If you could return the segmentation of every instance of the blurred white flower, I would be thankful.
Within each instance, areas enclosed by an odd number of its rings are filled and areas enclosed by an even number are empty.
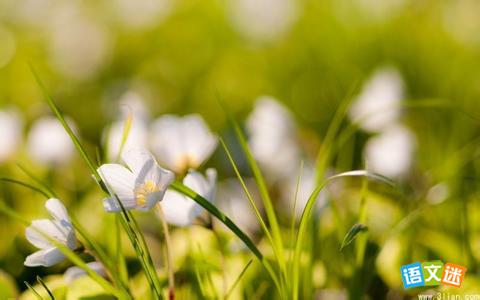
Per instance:
[[[145,28],[156,24],[166,18],[172,10],[173,4],[171,0],[138,0],[134,1],[126,0],[115,0],[113,3],[115,9],[122,23],[128,27],[133,28]]]
[[[253,154],[255,158],[270,177],[275,179],[288,177],[297,170],[300,165],[300,152],[296,138],[296,127],[293,117],[287,109],[271,97],[264,96],[257,100],[253,111],[248,118],[246,126],[249,134],[249,143]]]
[[[79,246],[76,237],[74,229],[71,223],[70,218],[64,205],[57,199],[51,198],[46,202],[45,206],[54,220],[45,219],[33,220],[31,226],[26,229],[26,237],[28,241],[40,250],[28,256],[24,262],[25,266],[33,267],[36,266],[44,266],[49,267],[62,261],[66,258],[61,251],[50,242],[50,238],[66,246],[72,250],[74,250]],[[49,238],[45,238],[46,234]]]
[[[159,118],[153,122],[151,132],[151,147],[162,165],[178,173],[182,173],[191,168],[196,169],[205,161],[209,158],[216,147],[218,142],[217,136],[211,132],[201,116],[194,114],[181,117],[170,115],[166,115]]]
[[[480,43],[480,38],[478,34],[480,27],[480,21],[478,17],[478,12],[480,8],[480,3],[475,0],[459,0],[455,1],[448,1],[444,3],[443,14],[443,23],[446,30],[454,38],[465,45],[474,46],[478,46]]]
[[[256,232],[260,226],[255,214],[254,210],[249,202],[241,185],[237,179],[228,179],[221,182],[218,189],[218,207],[243,230],[252,233]],[[254,199],[256,205],[261,212],[263,210],[262,205],[256,194],[251,195]],[[245,180],[247,187],[251,192],[254,191],[255,183],[247,179]]]
[[[237,30],[248,38],[258,41],[269,41],[278,38],[287,32],[291,28],[297,17],[297,2],[294,0],[233,0],[229,2],[230,6],[229,8],[232,21]]]
[[[129,90],[122,95],[120,99],[118,105],[119,103],[120,112],[123,118],[125,118],[131,115],[143,121],[144,122],[148,122],[150,118],[149,114],[148,109],[145,104],[145,101],[141,95],[133,90]]]
[[[84,276],[87,276],[87,272],[79,267],[74,266],[69,268],[65,271],[65,272],[63,276],[66,283],[70,284],[77,279]],[[89,268],[98,274],[103,277],[107,276],[104,266],[99,262],[94,261],[96,262],[91,262],[86,264]]]
[[[296,219],[300,219],[304,209],[312,193],[317,187],[315,169],[314,165],[310,164],[305,166],[301,175],[301,179],[298,185],[298,193],[297,190],[297,183],[299,174],[295,174],[290,178],[286,179],[286,182],[282,183],[280,186],[282,193],[282,199],[285,205],[283,207],[284,211],[292,214],[294,205],[296,207],[295,212]],[[316,200],[315,206],[318,210],[325,205],[327,198],[327,194],[328,186],[320,192]],[[297,197],[295,205],[295,193]]]
[[[404,84],[400,74],[395,69],[389,68],[383,68],[376,71],[370,79],[365,83],[359,96],[354,101],[350,110],[350,117],[352,121],[358,123],[361,128],[369,132],[377,132],[389,125],[396,122],[400,115],[401,106],[400,108],[401,101],[404,96]]]
[[[133,148],[146,148],[148,145],[148,129],[147,123],[149,118],[147,110],[141,97],[137,93],[129,91],[119,100],[120,111],[122,119],[114,122],[109,126],[104,134],[106,138],[107,156],[110,161],[114,161],[121,156],[120,150],[126,126],[130,126],[127,137],[123,146],[122,151],[123,152]]]
[[[413,134],[406,128],[400,125],[396,125],[386,129],[377,136],[372,137],[367,143],[365,150],[365,157],[368,169],[372,171],[391,178],[399,177],[406,174],[410,169],[412,162],[412,158],[415,146],[415,140]]]
[[[167,223],[182,227],[191,225],[197,216],[201,215],[202,209],[200,205],[199,205],[193,200],[177,192],[168,190],[165,194],[164,200],[160,203],[162,207]],[[216,170],[211,168],[206,171],[206,177],[200,173],[193,170],[190,170],[183,180],[184,185],[185,185],[210,202],[214,202],[215,199],[217,174]]]
[[[50,61],[55,68],[64,75],[76,79],[84,79],[89,77],[94,74],[102,68],[108,60],[110,54],[111,36],[104,26],[81,13],[81,8],[74,2],[67,2],[57,6],[54,13],[50,30],[51,35],[49,44],[50,48]]]
[[[98,172],[105,183],[111,194],[111,197],[104,199],[104,207],[107,212],[117,212],[123,210],[117,201],[119,200],[125,209],[136,209],[140,211],[148,211],[159,201],[163,199],[166,190],[174,178],[173,173],[160,167],[152,156],[148,151],[141,149],[131,149],[122,153],[122,159],[128,167],[118,164],[104,164],[98,168]]]
[[[4,162],[12,156],[15,152],[20,144],[23,126],[23,122],[18,112],[14,109],[0,110],[0,140],[2,141],[0,144],[0,163]]]
[[[62,164],[68,162],[72,157],[75,151],[74,146],[69,136],[63,127],[57,119],[52,117],[44,117],[37,120],[32,126],[28,135],[27,148],[28,152],[32,159],[41,164]],[[74,128],[75,127],[72,121],[68,120],[69,125]]]
[[[121,121],[117,121],[111,124],[106,135],[107,137],[107,149],[108,151],[107,156],[110,161],[116,160],[123,153],[133,148],[140,147],[145,148],[147,145],[148,132],[146,124],[140,120],[133,117],[130,117],[125,120]],[[130,128],[126,139],[122,149],[122,153],[120,153],[123,138],[125,130],[125,126],[130,122]]]
[[[387,1],[379,0],[355,0],[362,13],[367,17],[370,22],[382,22],[386,21],[390,19],[397,14],[399,14],[409,1],[407,0],[391,0]],[[350,3],[351,6],[351,2],[346,2]]]
[[[17,0],[13,1],[14,5],[9,15],[12,19],[18,23],[25,25],[37,26],[37,28],[44,25],[46,20],[51,16],[51,11],[55,4],[55,0]]]

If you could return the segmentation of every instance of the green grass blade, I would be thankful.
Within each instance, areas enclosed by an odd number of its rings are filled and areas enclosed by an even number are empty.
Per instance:
[[[262,217],[260,212],[250,192],[247,187],[245,182],[242,177],[236,164],[230,152],[223,139],[220,139],[221,144],[225,151],[230,162],[239,181],[245,193],[250,204],[254,210],[256,216],[267,238],[270,242],[273,248],[275,255],[278,256],[277,250],[274,244],[274,242],[270,232],[265,222]]]
[[[274,282],[279,292],[281,293],[281,289],[280,282],[276,274],[269,263],[258,249],[250,238],[229,218],[215,206],[207,200],[185,185],[179,181],[175,180],[170,186],[170,188],[190,198],[196,202],[230,229],[249,249],[257,258],[262,264],[267,271]]]
[[[284,256],[283,241],[273,204],[268,191],[267,185],[258,165],[252,154],[245,137],[240,127],[234,118],[228,114],[230,121],[231,122],[238,140],[253,174],[253,176],[258,187],[259,191],[272,234],[272,236],[278,257],[277,262],[280,268],[282,276],[282,282],[285,283],[286,269],[286,262]]]
[[[56,197],[54,198],[58,198],[55,192],[45,183],[27,169],[22,165],[19,163],[17,163],[17,165],[22,171],[23,172],[37,184],[41,186],[45,192],[45,193],[49,195],[49,198]]]
[[[104,191],[108,194],[110,194],[105,184],[102,180],[93,162],[80,142],[80,141],[68,124],[44,85],[40,78],[31,64],[30,65],[30,69],[43,93],[44,96],[51,109],[66,131],[83,159],[87,164],[93,175],[96,181],[102,189]],[[141,232],[135,232],[131,224],[133,217],[126,212],[117,196],[116,198],[122,208],[122,214],[124,221],[122,224],[126,230],[132,244],[137,254],[142,255],[143,264],[147,277],[154,281],[150,283],[156,287],[154,291],[157,297],[161,299],[160,286],[156,271],[150,262],[152,261],[151,257],[147,257],[144,255],[148,254],[148,249],[143,249],[137,244],[139,241],[137,234],[141,234]]]
[[[42,285],[44,289],[45,289],[52,300],[56,299],[55,298],[53,294],[48,287],[41,278],[40,276],[37,276],[36,279],[38,283]]]
[[[100,182],[100,177],[93,162],[90,158],[85,149],[80,142],[80,141],[66,121],[62,113],[58,108],[55,102],[48,92],[45,86],[35,70],[32,64],[29,64],[30,69],[37,83],[41,90],[44,97],[51,109],[54,114],[64,128],[67,133],[70,137],[76,148],[88,166],[97,181]]]
[[[42,300],[43,300],[43,299],[39,293],[26,281],[24,281],[24,283],[27,287],[34,295],[35,297],[36,295],[37,299]]]
[[[347,114],[351,103],[352,97],[347,95],[340,104],[338,109],[337,109],[333,118],[328,127],[327,132],[323,140],[322,145],[317,155],[315,166],[315,171],[316,183],[319,184],[323,180],[327,168],[331,158],[332,149],[335,142],[335,139],[341,127],[341,125]],[[353,92],[348,95],[354,94]]]
[[[50,195],[48,193],[37,187],[28,183],[12,178],[6,177],[0,177],[0,181],[2,181],[19,185],[30,189],[41,194],[47,199],[51,198],[50,197]]]
[[[225,300],[227,300],[231,295],[234,290],[239,283],[243,276],[246,272],[250,266],[253,261],[251,259],[242,270],[238,277],[236,279],[233,284],[228,291],[225,296]]]
[[[376,174],[363,170],[356,170],[338,174],[328,178],[315,189],[311,194],[303,211],[300,221],[294,253],[292,272],[293,281],[292,290],[292,299],[297,300],[299,296],[298,293],[299,289],[300,269],[300,257],[303,250],[303,244],[307,230],[307,225],[315,203],[320,192],[333,180],[345,177],[366,177],[386,184],[394,187],[394,185],[391,180],[381,175]]]

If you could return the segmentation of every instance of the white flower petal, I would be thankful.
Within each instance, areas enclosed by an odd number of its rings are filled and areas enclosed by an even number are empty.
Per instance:
[[[191,167],[195,168],[199,166],[210,156],[217,145],[218,141],[216,136],[211,133],[203,119],[198,115],[188,115],[184,117],[179,117],[168,115],[161,117],[154,122],[152,126],[152,148],[163,165],[177,172],[183,172],[186,168]]]
[[[69,161],[73,155],[75,150],[70,138],[63,127],[57,119],[52,117],[46,117],[36,121],[31,128],[28,136],[27,149],[32,159],[41,164],[62,164]],[[67,120],[70,126],[75,127],[71,121]]]
[[[190,161],[189,167],[196,168],[209,158],[217,146],[218,140],[216,136],[212,134],[203,119],[198,115],[188,115],[183,118],[183,136],[185,140],[185,149]]]
[[[113,213],[122,211],[122,209],[116,198],[104,198],[103,201],[104,211]],[[128,201],[119,200],[121,201],[123,206],[125,210],[136,208],[136,203],[134,199],[133,198]]]
[[[195,213],[195,205],[197,205],[195,201],[176,192],[168,190],[165,194],[163,201],[159,203],[162,207],[164,214],[167,223],[182,227],[186,226],[191,225],[196,216]]]
[[[386,129],[382,133],[377,136],[370,138],[365,148],[365,156],[367,164],[367,168],[372,171],[391,178],[400,177],[406,174],[409,170],[412,163],[415,146],[415,139],[412,133],[405,127],[398,125]]]
[[[134,187],[135,177],[133,173],[123,166],[118,164],[105,164],[98,168],[98,172],[102,179],[105,183],[107,187],[112,194],[116,194],[122,202],[127,201],[132,201],[134,198]]]
[[[47,209],[54,219],[58,221],[66,221],[70,224],[70,218],[66,209],[62,202],[58,199],[54,198],[50,198],[45,204],[46,209]]]
[[[64,280],[69,284],[79,278],[87,275],[86,271],[78,267],[74,266],[67,269],[64,274]],[[86,265],[92,270],[101,276],[104,277],[106,276],[105,270],[103,266],[100,262],[91,262]]]
[[[365,83],[360,95],[356,99],[352,105],[349,114],[353,122],[357,122],[362,129],[369,132],[378,132],[382,130],[387,126],[394,124],[398,119],[401,113],[400,108],[401,101],[404,95],[404,84],[401,76],[396,69],[389,67],[385,67],[376,71],[369,80]]]
[[[147,211],[151,209],[157,202],[162,200],[166,191],[168,187],[174,179],[174,174],[170,171],[162,168],[155,163],[150,169],[146,169],[144,173],[143,171],[136,180],[136,185],[139,186],[149,181],[153,182],[156,187],[156,191],[147,195],[145,205],[141,206],[137,206],[137,209],[143,211]]]
[[[30,267],[42,266],[49,267],[54,265],[64,260],[65,257],[62,253],[58,248],[52,247],[53,248],[44,249],[36,252],[28,256],[25,261],[23,265]]]
[[[131,126],[126,139],[123,146],[122,152],[121,154],[131,149],[139,147],[146,147],[148,138],[148,131],[146,123],[143,120],[134,118],[132,121]],[[117,121],[112,124],[104,134],[108,140],[106,141],[108,152],[108,157],[110,161],[115,161],[119,156],[124,133],[126,121]]]
[[[36,247],[40,249],[42,249],[49,248],[53,246],[46,238],[31,226],[30,226],[26,228],[25,232],[27,240]],[[43,220],[37,220],[37,228],[40,229],[40,228],[38,228],[39,224],[47,223],[51,223],[52,221],[45,219],[41,219]],[[45,226],[39,225],[42,227],[41,228],[45,228]],[[43,229],[40,230],[45,231],[47,230]],[[49,224],[48,227],[52,226]]]
[[[0,145],[0,163],[8,159],[13,155],[14,155],[20,143],[22,138],[22,134],[23,122],[21,117],[19,113],[14,109],[8,109],[0,112],[0,139],[2,142]]]
[[[144,169],[146,164],[156,164],[155,160],[151,153],[144,149],[140,148],[133,148],[126,151],[124,151],[122,155],[122,159],[135,175],[138,175]]]
[[[151,143],[152,149],[161,163],[163,165],[172,170],[178,171],[178,164],[182,163],[182,158],[185,154],[184,138],[181,126],[179,125],[181,118],[171,115],[165,115],[152,122],[152,139]]]
[[[51,244],[48,238],[43,235],[45,235],[67,246],[72,250],[76,249],[78,245],[76,237],[75,232],[71,224],[64,221],[61,221],[41,219],[42,220],[34,220],[31,225],[26,229],[26,233],[27,239],[35,245],[34,242],[40,245]],[[45,246],[41,248],[46,248]]]
[[[209,169],[207,172],[207,176],[209,176],[208,180],[200,173],[196,171],[190,170],[186,177],[184,178],[183,183],[187,186],[206,199],[212,202],[214,200],[212,197],[214,194],[216,182],[216,171],[213,169]]]

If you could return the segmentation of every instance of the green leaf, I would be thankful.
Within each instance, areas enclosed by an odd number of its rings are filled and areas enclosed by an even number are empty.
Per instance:
[[[347,246],[352,243],[359,233],[369,230],[368,229],[368,227],[362,224],[356,224],[352,226],[352,227],[345,236],[343,240],[342,244],[340,248],[340,251],[344,251],[342,250]]]

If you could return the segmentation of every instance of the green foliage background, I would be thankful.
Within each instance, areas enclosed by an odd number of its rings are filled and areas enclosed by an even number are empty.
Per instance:
[[[85,77],[69,76],[55,67],[50,36],[54,28],[69,25],[56,22],[55,10],[67,5],[58,1],[45,1],[51,14],[42,15],[44,8],[38,11],[39,20],[30,23],[20,17],[20,4],[12,0],[0,0],[0,62],[13,51],[6,63],[0,66],[0,106],[16,105],[26,119],[25,135],[35,119],[50,112],[28,67],[28,61],[34,65],[61,109],[76,122],[80,134],[92,154],[100,144],[103,128],[118,116],[117,101],[126,90],[135,90],[144,97],[152,115],[200,113],[214,130],[231,142],[232,131],[218,102],[220,96],[242,121],[259,95],[273,95],[292,110],[300,127],[302,142],[313,160],[340,103],[356,94],[364,81],[378,66],[391,65],[397,68],[405,79],[406,95],[403,122],[416,133],[417,147],[413,171],[392,191],[372,183],[368,191],[368,245],[363,268],[355,268],[355,251],[350,248],[338,251],[348,229],[356,222],[361,191],[359,181],[350,181],[340,193],[330,196],[338,204],[313,224],[312,238],[315,255],[309,270],[312,280],[303,287],[307,296],[311,290],[348,291],[351,298],[365,293],[372,299],[408,296],[401,286],[398,266],[426,259],[440,259],[468,266],[467,281],[460,293],[480,293],[480,280],[477,262],[480,258],[480,205],[477,180],[480,107],[480,21],[477,15],[480,5],[474,0],[444,1],[391,1],[401,4],[390,13],[380,10],[380,16],[373,12],[383,4],[372,1],[370,8],[362,7],[362,1],[344,0],[298,0],[295,20],[287,32],[272,40],[256,41],[242,35],[231,22],[231,1],[209,0],[176,0],[170,13],[151,26],[132,29],[121,23],[110,1],[72,1],[70,9],[102,27],[108,50],[95,71]],[[0,166],[1,174],[22,178],[26,176],[15,165],[20,162],[49,183],[76,214],[97,237],[108,242],[111,219],[103,217],[99,203],[100,194],[91,183],[89,172],[78,155],[70,165],[50,170],[32,162],[22,147],[10,161]],[[23,258],[33,250],[25,241],[22,226],[2,216],[0,222],[0,297],[25,290],[24,281],[35,283],[35,276],[61,274],[68,264],[48,269],[28,269],[23,267]],[[202,237],[212,242],[202,245],[202,251],[179,253],[181,295],[188,299],[198,295],[198,285],[188,262],[202,261],[201,268],[218,276],[222,267],[212,234],[198,227],[173,232],[181,246],[184,235]],[[42,197],[27,190],[0,182],[0,198],[30,220],[44,214]],[[368,134],[359,134],[336,154],[331,164],[339,172],[363,167],[362,149]],[[247,272],[237,297],[260,297],[274,299],[272,286],[263,287],[258,278],[268,279],[259,266],[254,266]],[[439,183],[446,183],[450,191],[448,200],[434,206],[424,201],[429,189]],[[151,240],[153,252],[161,261],[159,225],[146,216],[141,221]],[[209,164],[218,168],[222,179],[235,176],[220,147]],[[249,258],[248,254],[227,254],[232,272],[238,274]],[[134,273],[140,269],[132,257],[128,266]],[[245,162],[239,158],[241,172],[249,176]],[[281,215],[282,224],[288,229],[288,216]],[[256,241],[262,243],[261,236],[255,235]]]

